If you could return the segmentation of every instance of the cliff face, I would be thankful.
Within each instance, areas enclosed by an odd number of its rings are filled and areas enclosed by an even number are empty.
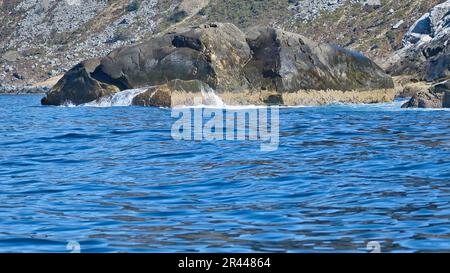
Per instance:
[[[411,99],[403,107],[409,108],[413,107],[426,108],[450,108],[450,47],[449,43],[450,37],[450,0],[447,1],[432,8],[413,24],[404,37],[404,47],[398,51],[394,53],[391,59],[389,70],[391,74],[409,74],[428,83],[433,84],[430,88],[421,90],[413,95]]]
[[[156,0],[131,1],[125,0],[116,1],[96,0],[41,0],[17,0],[13,1],[3,1],[0,12],[1,28],[0,50],[1,62],[0,78],[5,81],[14,80],[14,82],[31,82],[62,73],[82,59],[103,55],[115,48],[134,42],[154,33],[158,25],[159,13],[170,9],[169,5],[158,5]],[[13,77],[14,71],[21,77]]]
[[[0,2],[0,84],[13,84],[38,82],[63,73],[82,60],[105,55],[113,49],[139,42],[157,33],[174,31],[181,27],[216,21],[233,23],[243,30],[258,25],[263,25],[276,27],[303,35],[319,42],[333,43],[361,51],[382,66],[392,53],[402,47],[402,38],[412,24],[431,8],[443,0],[411,0],[405,1],[385,0],[237,0],[52,0],[10,0]]]
[[[242,28],[252,27],[256,24],[274,26],[289,31],[299,33],[316,41],[336,44],[360,51],[380,65],[384,65],[392,53],[403,46],[402,40],[404,35],[415,21],[437,4],[444,2],[444,0],[406,0],[402,1],[394,0],[271,0],[251,1],[229,0],[225,1],[219,0],[210,0],[210,4],[201,12],[201,16],[194,17],[190,20],[198,22],[216,21],[231,22]]]
[[[405,35],[403,41],[404,47],[393,54],[390,63],[389,71],[393,74],[412,74],[423,80],[431,82],[450,78],[450,47],[449,43],[450,37],[450,0],[449,0],[432,8],[413,24]]]

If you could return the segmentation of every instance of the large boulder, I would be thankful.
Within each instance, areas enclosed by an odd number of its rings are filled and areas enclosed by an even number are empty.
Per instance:
[[[92,59],[80,63],[67,72],[46,95],[40,102],[44,105],[54,105],[73,104],[77,105],[96,100],[102,97],[116,93],[122,90],[117,86],[106,81],[97,80],[93,75],[95,71],[100,65],[100,59]]]
[[[421,90],[415,93],[409,101],[403,105],[403,108],[450,108],[450,80],[437,83],[426,89]]]
[[[426,91],[421,91],[416,94],[406,103],[401,107],[404,108],[441,108],[442,106],[442,97],[434,93]]]
[[[442,108],[443,106],[443,95],[438,93],[432,92],[428,90],[424,90],[419,92],[418,92],[407,102],[401,107],[404,108]]]
[[[253,89],[274,90],[280,93],[285,92],[294,92],[300,90],[341,90],[345,91],[354,90],[389,89],[394,87],[392,79],[373,62],[358,52],[348,50],[337,46],[316,43],[300,35],[272,28],[255,28],[250,30],[247,35],[247,41],[253,53],[253,57],[245,68],[244,73]]]
[[[245,34],[232,24],[213,23],[180,30],[157,36],[143,43],[114,50],[106,57],[81,63],[68,72],[42,100],[43,104],[60,105],[69,101],[75,104],[82,104],[121,90],[153,86],[160,89],[174,89],[173,81],[185,82],[198,81],[203,85],[213,89],[217,94],[231,93],[230,97],[236,98],[233,94],[252,94],[256,97],[258,92],[265,92],[261,99],[273,104],[273,94],[277,94],[302,90],[321,90],[360,91],[390,89],[394,87],[392,79],[373,62],[359,53],[336,46],[316,43],[300,35],[271,28],[255,28]],[[135,104],[155,105],[150,101],[144,98]],[[167,105],[167,96],[160,95],[163,106]]]
[[[123,87],[130,88],[163,84],[173,79],[188,80],[196,79],[206,83],[216,90],[240,89],[244,84],[243,78],[239,77],[242,67],[251,57],[251,51],[245,40],[245,35],[238,28],[231,24],[210,24],[192,28],[182,33],[172,33],[154,38],[141,44],[116,50],[101,60],[101,68],[99,72],[119,82]]]

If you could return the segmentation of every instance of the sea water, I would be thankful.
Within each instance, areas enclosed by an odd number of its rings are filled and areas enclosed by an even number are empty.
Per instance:
[[[367,252],[367,242],[378,241],[382,252],[450,251],[450,110],[401,110],[401,103],[365,105],[334,105],[319,107],[290,107],[280,109],[280,128],[279,149],[264,153],[255,141],[176,141],[171,136],[172,117],[170,109],[135,107],[108,107],[115,103],[104,103],[106,107],[47,107],[39,105],[41,96],[5,96],[0,97],[0,252],[69,252],[75,244],[81,252],[247,252],[254,251],[297,252],[350,251]]]

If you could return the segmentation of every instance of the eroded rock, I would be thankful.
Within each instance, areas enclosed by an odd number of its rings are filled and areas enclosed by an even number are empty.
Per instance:
[[[358,52],[349,50],[341,47],[325,44],[316,43],[301,35],[283,31],[278,29],[261,27],[252,29],[247,33],[247,41],[253,53],[253,57],[245,68],[245,75],[253,89],[272,90],[279,92],[293,92],[301,90],[341,90],[345,91],[356,90],[389,89],[394,87],[392,79],[372,61]]]
[[[431,92],[428,90],[424,90],[419,92],[418,92],[406,103],[401,107],[404,108],[442,108],[443,106],[443,98],[442,94],[438,94],[433,92]]]
[[[438,93],[442,93],[448,91],[450,91],[450,80],[448,80],[434,84],[431,88],[431,91]]]
[[[57,82],[41,101],[42,105],[61,105],[69,103],[72,103],[77,105],[93,101],[105,96],[113,94],[121,90],[116,85],[110,84],[105,81],[95,79],[92,75],[99,66],[101,61],[97,59],[91,59],[83,62],[77,65],[69,71]]]
[[[193,105],[196,103],[193,101],[196,97],[198,98],[202,98],[202,92],[206,92],[206,90],[210,87],[198,80],[187,81],[177,80],[172,80],[166,84],[155,86],[150,88],[146,91],[140,94],[133,99],[132,104],[136,106],[172,107],[186,105]]]
[[[449,43],[450,37],[450,0],[435,6],[414,23],[404,37],[404,47],[393,54],[388,62],[388,72],[394,75],[408,74],[417,76],[429,82],[433,82],[450,76],[450,47]]]
[[[213,89],[217,94],[230,93],[250,94],[254,96],[262,92],[268,94],[279,94],[304,90],[320,90],[361,91],[390,89],[394,87],[392,79],[373,62],[360,53],[335,46],[316,43],[300,35],[266,27],[255,28],[245,34],[232,24],[214,23],[198,26],[155,37],[143,43],[115,50],[103,58],[83,62],[71,69],[43,99],[42,104],[60,105],[69,101],[74,104],[82,104],[121,90],[153,86],[159,90],[168,89],[172,91],[178,91],[175,81],[184,82],[198,81],[202,85]],[[148,91],[137,98],[135,104],[153,105],[158,98],[157,106],[166,106],[168,102],[167,98],[169,93],[161,91],[154,93],[151,100]],[[267,103],[271,104],[276,101],[277,96],[267,99]]]

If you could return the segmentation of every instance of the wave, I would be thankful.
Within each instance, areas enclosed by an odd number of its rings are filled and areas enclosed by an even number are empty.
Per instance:
[[[341,103],[339,102],[328,104],[317,106],[319,105],[285,105],[277,106],[281,109],[286,108],[312,108],[316,107],[327,108],[351,108],[355,110],[370,110],[393,111],[450,111],[449,108],[426,109],[418,108],[410,108],[406,109],[400,107],[410,99],[398,99],[392,102],[378,103]],[[199,108],[222,109],[258,109],[270,107],[266,105],[253,104],[241,105],[227,104],[211,87],[202,87],[201,92],[201,96],[185,105],[183,103],[172,108]],[[122,91],[112,95],[103,97],[91,102],[80,105],[78,106],[91,107],[122,107],[131,106],[134,98],[149,89],[149,87],[143,87],[145,88],[130,89]],[[61,105],[64,107],[78,107],[69,101]]]
[[[148,90],[148,86],[147,88],[130,89],[119,92],[112,95],[100,98],[97,100],[87,103],[81,105],[81,106],[94,107],[116,107],[131,106],[132,104],[133,99],[140,94]]]
[[[202,86],[201,91],[205,105],[207,105],[219,107],[224,107],[225,105],[225,104],[221,98],[217,95],[216,95],[214,90],[212,88],[208,87],[203,87]]]
[[[392,102],[381,103],[363,104],[334,103],[334,104],[325,105],[325,107],[338,108],[350,108],[353,110],[368,110],[391,111],[450,111],[450,108],[401,108],[405,103],[409,101],[409,99],[397,99]]]

